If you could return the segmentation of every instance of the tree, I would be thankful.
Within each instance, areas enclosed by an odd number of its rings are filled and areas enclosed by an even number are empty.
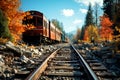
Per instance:
[[[111,28],[112,24],[113,24],[110,20],[108,16],[105,14],[104,15],[100,17],[100,23],[102,27],[101,27],[100,31],[100,35],[103,40],[112,40],[113,36],[112,37],[113,30]]]
[[[111,21],[112,19],[113,21],[113,15],[114,17],[113,12],[114,12],[113,8],[114,10],[113,5],[113,0],[103,0],[103,9],[105,14],[107,14]]]
[[[1,9],[0,10],[0,37],[3,38],[7,38],[8,40],[12,40],[12,36],[11,35],[8,27],[8,23],[7,19],[3,13]]]
[[[99,37],[98,32],[98,28],[97,27],[93,25],[88,25],[90,26],[86,27],[85,31],[84,40],[87,41],[93,41],[91,40],[97,41],[98,39],[98,35]]]
[[[98,24],[98,5],[99,4],[95,3],[95,21],[96,27]]]
[[[59,22],[57,19],[53,19],[51,20],[54,25],[59,29],[62,31],[64,31],[63,28],[63,23]]]
[[[93,15],[92,11],[93,12],[90,2],[89,4],[88,11],[87,12],[85,20],[85,24],[82,28],[81,35],[81,39],[88,41],[88,37],[89,35],[88,34],[87,27],[91,25],[94,25],[94,20]]]
[[[85,41],[89,41],[89,37],[87,27],[86,28],[84,32],[84,39],[83,40]]]
[[[74,37],[75,42],[76,41],[80,40],[81,32],[80,27],[79,29],[78,27],[77,32]]]
[[[8,25],[10,32],[14,39],[14,41],[17,41],[21,39],[20,37],[23,31],[24,33],[26,26],[22,24],[22,22],[23,18],[27,15],[29,15],[29,13],[25,13],[19,10],[20,4],[20,0],[0,0],[0,8],[3,12],[4,15],[5,13],[5,17],[6,17],[8,21]]]
[[[86,27],[82,26],[81,31],[80,40],[83,40],[84,38],[85,28]]]
[[[90,26],[88,25],[93,25],[94,23],[94,22],[93,19],[94,21],[93,15],[92,11],[93,13],[93,11],[91,7],[91,4],[89,4],[89,5],[86,17],[85,22],[85,27]]]

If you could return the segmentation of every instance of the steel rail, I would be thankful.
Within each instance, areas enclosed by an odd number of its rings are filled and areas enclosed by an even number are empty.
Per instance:
[[[88,64],[80,54],[75,48],[71,43],[71,45],[72,47],[80,58],[83,63],[81,64],[85,65],[83,66],[87,68],[86,69],[90,72],[86,74],[90,75],[89,74],[91,75],[90,80],[99,80],[95,73],[94,72],[90,67]]]
[[[49,59],[54,57],[57,52],[60,48],[58,49],[51,54],[41,65],[28,76],[25,80],[38,80],[41,75],[48,65],[47,63]]]

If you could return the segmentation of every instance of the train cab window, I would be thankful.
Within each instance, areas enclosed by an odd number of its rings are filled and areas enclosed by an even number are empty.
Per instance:
[[[36,17],[33,17],[31,20],[31,24],[35,26],[36,26]]]
[[[43,21],[42,18],[37,17],[36,24],[36,26],[42,26],[43,25]]]

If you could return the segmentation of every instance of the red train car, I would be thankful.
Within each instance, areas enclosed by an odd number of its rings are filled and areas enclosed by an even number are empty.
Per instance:
[[[55,25],[51,22],[49,20],[49,38],[52,42],[55,41],[56,37],[55,38],[55,34],[56,36],[55,31],[56,33],[55,29],[56,29]]]
[[[43,14],[43,13],[36,11],[28,11],[30,12],[30,16],[32,16],[32,18],[27,19],[27,17],[29,17],[28,15],[25,20],[25,21],[22,22],[25,24],[30,24],[35,26],[35,28],[31,30],[29,30],[23,33],[23,39],[25,42],[34,43],[39,43],[47,41],[49,38],[49,21]]]
[[[45,43],[49,42],[49,43],[53,42],[52,43],[64,41],[61,39],[65,37],[62,36],[64,36],[62,32],[51,22],[45,17],[43,13],[36,11],[29,11],[30,15],[31,16],[26,16],[24,21],[22,22],[27,25],[30,24],[35,26],[35,28],[31,30],[28,30],[23,33],[23,40],[28,43],[33,44]],[[28,18],[30,17],[32,16],[32,18]]]

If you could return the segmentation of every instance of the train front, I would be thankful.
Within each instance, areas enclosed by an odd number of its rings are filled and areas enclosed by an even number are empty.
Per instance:
[[[37,44],[44,43],[44,41],[45,41],[48,36],[49,38],[49,32],[48,28],[49,30],[48,24],[49,26],[49,21],[47,20],[43,14],[43,13],[36,11],[29,11],[30,15],[25,17],[25,21],[24,19],[23,24],[27,25],[28,26],[34,26],[34,28],[30,30],[25,31],[23,34],[23,41],[30,44]],[[32,16],[32,18],[28,18],[31,16]]]

